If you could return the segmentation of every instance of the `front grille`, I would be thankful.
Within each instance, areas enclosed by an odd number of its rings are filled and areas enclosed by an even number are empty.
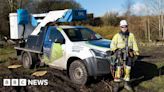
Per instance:
[[[97,67],[98,71],[108,71],[109,69],[109,65],[110,67],[109,63],[110,62],[105,59],[97,59]]]
[[[113,54],[112,51],[106,51],[107,55],[110,56]]]

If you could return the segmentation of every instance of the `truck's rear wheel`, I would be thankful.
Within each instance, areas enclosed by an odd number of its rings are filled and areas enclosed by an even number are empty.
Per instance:
[[[35,63],[36,61],[34,60],[37,60],[36,55],[33,53],[28,52],[24,52],[23,51],[21,60],[24,68],[30,69],[35,67]]]
[[[77,60],[73,61],[70,65],[69,70],[69,74],[70,78],[74,83],[82,85],[86,84],[88,77],[87,71],[85,66],[80,60]]]

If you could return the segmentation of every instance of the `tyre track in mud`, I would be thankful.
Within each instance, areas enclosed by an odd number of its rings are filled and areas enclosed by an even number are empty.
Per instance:
[[[98,80],[93,80],[89,85],[83,86],[82,87],[71,82],[71,81],[67,76],[66,72],[58,70],[48,67],[42,67],[35,69],[29,70],[22,67],[15,69],[8,69],[7,67],[8,65],[17,64],[21,64],[14,58],[10,58],[10,60],[9,61],[0,63],[0,92],[111,92],[112,89],[114,84],[112,80],[110,78]],[[34,86],[16,87],[5,87],[2,85],[4,77],[5,78],[11,78],[9,79],[16,78],[37,79],[48,79],[48,86]],[[151,61],[149,60],[153,57],[156,59],[160,58],[161,59],[164,55],[164,48],[163,48],[158,47],[153,49],[149,48],[150,49],[146,50],[143,48],[141,48],[142,52],[141,55],[143,56],[142,60]],[[41,77],[37,77],[30,75],[34,72],[40,70],[47,71],[47,74]],[[142,92],[149,91],[146,89],[138,86],[136,92]],[[155,61],[153,60],[151,63],[152,63]],[[145,57],[148,56],[150,57]]]
[[[37,69],[33,71],[30,71],[23,68],[22,67],[17,69],[8,69],[6,66],[5,70],[3,66],[3,70],[7,71],[6,73],[4,72],[5,73],[0,73],[1,79],[0,92],[5,90],[6,92],[10,92],[12,90],[14,92],[14,91],[19,92],[28,92],[26,91],[35,92],[76,92],[80,91],[79,88],[80,90],[79,86],[76,85],[72,83],[62,71],[56,70],[48,67],[44,69]],[[14,79],[12,78],[19,79],[21,78],[26,79],[48,79],[48,86],[34,86],[18,87],[3,87],[2,84],[3,83],[2,79],[3,79],[5,78]],[[35,71],[37,71],[38,70],[47,70],[48,72],[45,76],[39,77],[31,76],[31,73]],[[2,70],[1,68],[0,71]]]
[[[18,78],[33,79],[48,79],[48,86],[35,86],[17,87],[3,87],[2,84],[0,86],[0,92],[4,92],[5,89],[5,92],[112,92],[113,85],[114,85],[113,81],[110,81],[112,80],[108,78],[106,79],[101,79],[101,78],[97,80],[92,80],[91,83],[85,86],[80,86],[73,83],[71,81],[67,76],[65,72],[48,67],[44,68],[39,68],[32,70],[25,69],[22,67],[15,69],[8,69],[7,67],[3,67],[3,70],[7,71],[6,72],[2,73],[4,74],[0,73],[0,76],[3,76],[2,79],[4,78],[13,78],[20,79]],[[39,77],[31,76],[31,75],[34,71],[38,71],[39,70],[46,70],[47,72],[47,74],[41,77]],[[2,80],[0,82],[1,84],[2,82]],[[1,67],[0,70],[1,71]],[[141,90],[140,92],[142,92]]]

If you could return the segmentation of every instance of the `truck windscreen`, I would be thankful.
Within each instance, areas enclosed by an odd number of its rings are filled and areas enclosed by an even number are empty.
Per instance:
[[[98,40],[103,38],[98,34],[91,30],[87,28],[70,28],[68,29],[64,29],[64,31],[67,35],[71,41],[83,41],[94,40]]]

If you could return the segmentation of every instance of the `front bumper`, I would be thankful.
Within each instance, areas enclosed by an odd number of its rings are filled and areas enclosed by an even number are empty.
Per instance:
[[[85,63],[86,67],[88,71],[89,76],[98,76],[106,74],[109,74],[110,72],[110,63],[108,59],[104,58],[101,58],[91,57],[83,60]]]

